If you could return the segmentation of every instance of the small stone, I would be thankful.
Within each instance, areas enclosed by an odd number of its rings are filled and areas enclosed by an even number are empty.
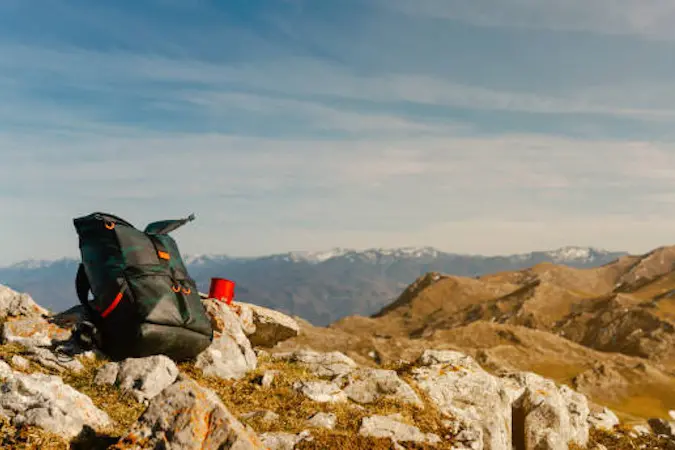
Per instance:
[[[311,441],[312,439],[311,435],[308,431],[304,431],[296,435],[296,434],[282,432],[264,433],[260,436],[263,443],[268,450],[293,450],[297,444],[303,441]]]
[[[113,385],[116,383],[119,372],[119,363],[111,362],[106,364],[98,370],[96,375],[94,379],[94,383],[98,385]]]
[[[301,364],[306,367],[314,374],[321,377],[326,377],[333,378],[346,375],[350,373],[357,368],[357,364],[350,358],[342,353],[338,352],[321,353],[310,350],[300,350],[295,352],[274,354],[272,358]]]
[[[320,412],[311,416],[308,421],[308,426],[316,428],[334,429],[337,423],[337,416],[332,413],[326,413]]]
[[[71,355],[59,353],[55,353],[46,348],[38,347],[29,347],[25,356],[44,367],[52,369],[58,372],[71,371],[75,373],[79,373],[84,370],[84,367],[80,361]]]
[[[279,371],[273,370],[267,370],[263,375],[261,381],[261,386],[265,388],[271,388],[274,382],[276,375],[278,375]]]
[[[392,370],[372,369],[361,369],[351,373],[348,377],[348,383],[344,390],[345,394],[353,401],[363,404],[368,404],[376,402],[381,399],[389,399],[418,406],[423,408],[423,403],[419,397],[409,385],[399,378],[396,372]]]
[[[254,411],[244,414],[239,417],[242,419],[259,419],[263,422],[267,423],[271,423],[279,420],[280,416],[272,411],[266,410],[261,410],[259,411]]]
[[[347,397],[340,387],[334,383],[323,381],[298,381],[293,384],[294,389],[301,393],[311,400],[321,403],[332,403],[345,402],[347,401]]]
[[[30,362],[26,359],[21,356],[17,355],[13,355],[11,359],[12,365],[18,369],[23,370],[28,370],[30,367]]]
[[[588,421],[590,425],[598,429],[611,430],[620,423],[618,418],[615,413],[607,408],[604,408],[602,411],[594,413],[588,416]]]
[[[398,417],[384,416],[373,416],[363,419],[359,433],[363,436],[379,438],[389,438],[394,442],[414,442],[435,444],[441,441],[440,437],[431,433],[423,433],[415,426],[403,423],[397,420]]]

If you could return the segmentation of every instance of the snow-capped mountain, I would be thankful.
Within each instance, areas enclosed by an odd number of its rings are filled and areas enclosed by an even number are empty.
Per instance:
[[[236,295],[239,300],[255,303],[302,317],[316,324],[325,325],[345,316],[354,314],[367,315],[374,313],[397,297],[403,289],[421,275],[431,271],[464,276],[474,276],[506,270],[516,270],[544,262],[548,262],[576,267],[593,267],[607,263],[625,254],[592,248],[571,246],[549,251],[540,251],[510,256],[486,256],[454,254],[429,247],[377,248],[362,250],[338,248],[316,252],[297,251],[261,257],[237,257],[218,254],[184,254],[184,260],[202,292],[208,292],[210,277],[225,277],[237,282]],[[66,258],[54,261],[30,260],[0,269],[0,283],[30,294],[40,303],[56,310],[64,309],[77,303],[74,288],[74,279],[79,259]]]

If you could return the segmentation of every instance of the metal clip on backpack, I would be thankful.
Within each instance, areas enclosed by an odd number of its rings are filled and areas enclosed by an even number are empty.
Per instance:
[[[195,281],[189,276],[175,241],[167,234],[194,219],[193,215],[185,219],[156,222],[149,224],[143,232],[124,220],[111,214],[95,213],[74,219],[82,259],[76,279],[77,295],[93,325],[94,343],[113,360],[163,354],[177,361],[194,358],[209,346],[214,338],[210,320],[202,304]],[[93,301],[88,299],[89,290],[93,295]]]

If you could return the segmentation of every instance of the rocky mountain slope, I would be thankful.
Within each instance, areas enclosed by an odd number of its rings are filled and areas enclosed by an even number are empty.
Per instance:
[[[186,257],[190,272],[202,291],[207,292],[210,277],[226,277],[238,282],[237,295],[239,300],[275,309],[291,315],[297,315],[316,325],[326,325],[346,316],[373,314],[398,297],[403,290],[420,276],[431,271],[470,277],[501,271],[522,269],[543,262],[563,264],[573,267],[595,267],[609,262],[623,254],[588,248],[566,247],[557,250],[536,252],[519,255],[491,257],[445,253],[431,248],[374,249],[363,251],[339,249],[316,253],[296,252],[257,258],[233,258],[221,255],[195,255]],[[77,304],[73,283],[78,261],[70,258],[56,261],[26,261],[0,270],[0,283],[30,294],[41,304],[55,312]]]
[[[318,347],[333,339],[364,339],[340,329],[322,329],[297,321],[278,312],[245,303],[226,304],[210,299],[203,300],[216,332],[213,344],[195,359],[178,365],[162,355],[111,362],[97,351],[84,351],[71,339],[72,327],[82,318],[78,307],[53,316],[27,296],[0,285],[0,445],[4,448],[81,449],[296,449],[484,449],[489,450],[675,448],[675,424],[662,417],[634,427],[622,424],[611,410],[589,402],[585,395],[531,372],[505,369],[496,374],[486,370],[491,363],[489,356],[474,358],[461,352],[444,349],[405,349],[410,359],[384,363],[354,347],[358,361],[340,352],[324,352],[298,346],[302,340],[311,340],[324,333],[324,340],[314,342]],[[494,339],[509,341],[520,338],[498,333],[514,325],[480,324],[497,327]],[[547,333],[529,329],[521,337],[537,340]],[[480,339],[476,329],[462,339]],[[570,342],[568,346],[580,352],[583,347]]]
[[[399,358],[409,358],[426,348],[449,349],[461,351],[473,357],[492,373],[508,370],[532,371],[573,387],[595,401],[613,407],[626,422],[637,422],[653,416],[665,416],[675,405],[675,247],[662,247],[644,255],[624,256],[600,267],[581,269],[547,263],[516,271],[507,271],[471,278],[428,273],[407,288],[397,300],[370,317],[351,316],[336,322],[326,329],[301,323],[305,330],[302,336],[280,344],[282,349],[310,344],[323,351],[342,351],[360,361],[371,360],[386,364]]]

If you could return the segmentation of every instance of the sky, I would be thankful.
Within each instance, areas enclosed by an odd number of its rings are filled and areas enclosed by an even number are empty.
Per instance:
[[[238,256],[345,248],[432,246],[449,252],[494,255],[578,245],[639,253],[675,243],[675,4],[670,0],[212,0],[118,0],[110,3],[85,0],[2,0],[0,10],[0,264],[80,255],[73,219],[99,210],[121,216],[141,228],[153,221],[196,214],[196,220],[174,233],[183,254],[220,253]]]

